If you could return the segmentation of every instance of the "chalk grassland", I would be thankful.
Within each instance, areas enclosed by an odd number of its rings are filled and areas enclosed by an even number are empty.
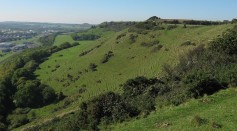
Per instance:
[[[110,91],[121,93],[121,84],[125,83],[127,80],[138,76],[155,77],[159,77],[162,73],[162,66],[166,63],[175,65],[180,56],[190,49],[194,48],[196,46],[181,46],[185,41],[190,41],[198,45],[207,43],[219,35],[227,29],[232,27],[232,25],[220,25],[216,26],[191,26],[187,28],[183,28],[182,26],[171,30],[161,30],[151,31],[145,35],[130,32],[126,29],[120,32],[106,31],[96,28],[85,33],[93,33],[102,35],[102,38],[95,41],[79,41],[80,45],[75,47],[58,52],[49,57],[48,60],[41,64],[39,69],[35,73],[42,82],[47,84],[54,88],[58,92],[62,92],[69,97],[64,100],[64,101],[41,108],[32,110],[28,115],[30,116],[33,111],[37,119],[37,120],[30,123],[22,128],[37,124],[49,119],[59,116],[78,109],[79,104],[84,101],[88,100],[100,94]],[[60,35],[56,38],[55,45],[59,45],[64,42],[76,42],[68,35]],[[154,48],[157,46],[146,47],[141,45],[142,42],[151,43],[158,40],[163,47],[160,49]],[[111,57],[107,63],[100,62],[109,51],[113,52],[114,56]],[[91,71],[89,66],[92,62],[97,65],[96,71]],[[135,42],[131,42],[130,37],[131,34],[138,35]],[[80,56],[81,52],[89,51],[86,55]],[[117,39],[120,34],[125,34],[122,38]],[[71,102],[65,106],[64,106],[67,101]]]

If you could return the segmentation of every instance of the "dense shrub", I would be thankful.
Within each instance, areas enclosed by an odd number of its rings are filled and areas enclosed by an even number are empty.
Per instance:
[[[173,25],[168,25],[166,29],[169,30],[171,30],[177,28],[179,26]]]
[[[163,45],[159,45],[155,46],[152,50],[152,52],[156,52],[161,50],[163,47]]]
[[[142,22],[135,24],[136,25],[130,27],[128,31],[131,32],[135,32],[139,34],[146,34],[149,32],[147,31],[154,30],[162,30],[165,28],[160,25],[160,24],[153,21],[144,21],[146,22]]]
[[[14,97],[14,101],[16,106],[19,107],[40,107],[40,106],[48,104],[54,101],[56,101],[57,95],[56,95],[54,90],[50,87],[49,86],[40,84],[40,82],[38,81],[29,81],[29,80],[17,86],[18,89]]]
[[[1,64],[4,69],[2,82],[1,80],[0,85],[0,123],[6,123],[6,118],[15,108],[20,107],[34,107],[34,108],[43,106],[60,100],[65,97],[61,92],[58,96],[52,88],[42,84],[40,81],[36,80],[36,76],[34,75],[34,71],[38,68],[39,64],[43,62],[47,57],[51,55],[50,47],[42,47],[34,49],[26,50],[20,54]]]
[[[105,30],[120,31],[131,26],[136,24],[136,22],[105,22],[101,24],[97,27],[99,27],[105,29]]]
[[[108,51],[110,52],[106,53],[101,61],[101,63],[107,63],[111,57],[115,56],[114,55],[112,51]]]
[[[129,37],[129,39],[131,43],[135,43],[137,38],[138,38],[138,35],[130,34]]]
[[[98,45],[93,48],[82,52],[79,56],[84,56],[96,49],[100,48],[102,45],[101,43],[100,45]]]
[[[53,45],[56,37],[57,37],[58,34],[53,34],[45,36],[39,38],[39,42],[40,42],[44,45]]]
[[[76,41],[90,40],[95,40],[100,38],[100,36],[99,35],[91,34],[85,34],[79,35],[76,33],[75,33],[71,35],[72,39]]]
[[[237,30],[233,30],[235,29],[231,30],[227,32],[226,32],[221,36],[223,37],[220,37],[213,41],[210,45],[211,50],[219,52],[221,52],[225,53],[229,55],[237,55]]]
[[[75,46],[77,46],[81,44],[79,42],[76,42],[72,43],[73,48]]]
[[[191,96],[196,98],[204,95],[205,94],[210,95],[220,90],[220,89],[224,89],[226,88],[226,84],[225,83],[221,83],[216,79],[212,77],[212,75],[207,73],[202,70],[199,71],[197,70],[194,71],[189,73],[188,74],[183,80],[185,84],[186,84],[189,89],[189,90],[192,94]]]
[[[206,21],[192,20],[187,20],[183,21],[184,24],[195,25],[218,25],[223,24],[223,22],[215,21]]]
[[[147,43],[148,42],[143,42],[142,41],[141,46],[146,47],[151,47],[159,44],[160,42],[157,40]]]
[[[97,67],[98,66],[94,63],[90,63],[89,68],[89,70],[93,72],[98,70],[96,69]]]
[[[59,48],[64,49],[66,49],[72,47],[72,46],[69,42],[66,42],[62,43],[59,47]]]
[[[76,117],[67,123],[67,126],[69,130],[98,130],[97,126],[101,123],[105,123],[107,124],[116,122],[120,122],[126,119],[135,115],[137,115],[135,111],[128,105],[124,103],[120,95],[110,92],[93,99],[93,100],[86,103],[82,103],[80,107],[81,111],[76,115]]]
[[[196,46],[196,44],[190,41],[187,41],[183,43],[182,42],[181,46]]]
[[[116,37],[116,40],[122,39],[121,38],[126,36],[126,33],[123,33],[119,35]]]
[[[15,114],[17,115],[12,115],[8,116],[7,121],[9,122],[9,126],[8,129],[11,129],[16,128],[28,123],[29,121],[29,119],[28,119],[26,114]]]

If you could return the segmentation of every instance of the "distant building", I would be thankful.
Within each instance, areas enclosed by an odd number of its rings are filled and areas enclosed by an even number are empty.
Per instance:
[[[14,46],[14,45],[15,44],[11,43],[3,42],[5,43],[0,43],[0,48],[10,48]]]
[[[6,48],[1,50],[3,51],[1,52],[6,53],[11,52],[11,49],[10,48]]]
[[[17,52],[17,51],[21,51],[28,48],[27,45],[23,44],[18,44],[20,45],[17,45],[13,47],[12,46],[12,51]]]

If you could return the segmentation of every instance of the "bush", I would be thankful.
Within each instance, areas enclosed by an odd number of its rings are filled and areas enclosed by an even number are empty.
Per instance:
[[[210,95],[222,89],[224,89],[226,88],[226,84],[223,84],[219,82],[219,81],[214,78],[211,77],[211,73],[210,75],[206,72],[198,71],[194,71],[185,77],[183,81],[188,85],[189,89],[189,90],[192,94],[192,96],[196,98],[205,94]]]
[[[91,72],[97,71],[96,67],[97,69],[97,65],[95,63],[91,63],[89,66],[89,70],[93,71]]]
[[[121,39],[121,38],[126,36],[126,33],[121,33],[123,34],[118,35],[116,39],[117,40]]]
[[[123,86],[123,92],[124,90],[123,96],[126,97],[131,97],[140,95],[144,93],[144,92],[149,86],[153,85],[158,81],[155,79],[148,79],[144,77],[136,77],[138,78],[128,80]]]
[[[39,42],[40,42],[44,45],[53,45],[56,37],[57,37],[58,34],[50,34],[52,35],[44,36],[39,38]]]
[[[85,34],[79,35],[75,33],[70,36],[74,39],[72,40],[78,41],[91,40],[96,40],[100,38],[100,36],[92,34]]]
[[[159,44],[160,42],[157,40],[151,42],[149,43],[143,42],[142,41],[141,46],[146,47],[151,47]]]
[[[76,46],[80,45],[79,42],[74,42],[72,45],[73,47]]]
[[[23,114],[24,115],[10,115],[7,119],[7,120],[10,124],[9,125],[9,129],[11,129],[19,127],[28,123],[29,122],[29,118],[28,120],[27,115]]]
[[[113,52],[112,51],[108,51],[110,52],[106,53],[101,61],[101,63],[107,63],[112,56],[114,56]]]
[[[152,52],[155,52],[160,51],[163,47],[163,45],[159,45],[155,47],[152,49]]]
[[[171,30],[177,28],[179,26],[173,25],[168,25],[166,29],[169,30]]]
[[[130,39],[131,43],[135,43],[138,36],[139,35],[130,34],[129,37],[129,41]]]
[[[215,40],[211,43],[209,48],[214,51],[218,52],[222,52],[232,56],[233,55],[237,55],[237,30],[232,29],[232,30],[229,31],[224,33],[222,36],[223,37],[220,37]]]
[[[61,49],[66,49],[72,47],[72,45],[68,42],[66,42],[62,44],[58,47]]]
[[[101,123],[110,123],[119,122],[123,121],[128,118],[134,116],[136,112],[130,108],[129,109],[130,106],[123,102],[121,97],[117,94],[110,92],[103,95],[101,95],[86,103],[82,103],[80,106],[81,111],[77,114],[76,113],[76,117],[67,123],[69,130],[98,130],[97,126]]]
[[[196,44],[190,41],[187,41],[183,43],[182,42],[181,46],[192,46],[190,45],[195,46],[196,46]]]
[[[0,122],[0,130],[3,131],[7,131],[7,129],[6,125]]]
[[[200,126],[206,123],[204,118],[203,120],[200,116],[196,115],[196,117],[195,115],[191,121],[192,125],[196,126]]]
[[[57,96],[52,88],[46,85],[41,85],[39,81],[29,81],[29,80],[24,83],[21,84],[17,87],[18,89],[14,97],[14,101],[16,106],[19,107],[40,107],[40,106],[48,104],[54,101],[56,101]]]

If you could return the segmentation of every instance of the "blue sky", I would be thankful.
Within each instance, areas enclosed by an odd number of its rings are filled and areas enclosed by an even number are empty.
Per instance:
[[[88,23],[97,24],[106,21],[142,21],[147,19],[152,16],[158,16],[162,18],[174,18],[191,19],[214,20],[223,20],[228,19],[237,18],[237,0],[0,0],[0,21],[21,21],[44,22],[69,23]]]

